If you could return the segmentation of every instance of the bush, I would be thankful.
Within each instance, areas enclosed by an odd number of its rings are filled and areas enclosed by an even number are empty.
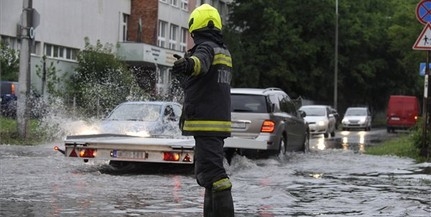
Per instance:
[[[431,131],[428,131],[428,133],[424,139],[424,130],[423,125],[424,123],[422,119],[420,119],[413,129],[413,132],[411,136],[412,137],[412,141],[415,146],[419,151],[421,156],[426,157],[431,153],[428,153],[431,147]]]

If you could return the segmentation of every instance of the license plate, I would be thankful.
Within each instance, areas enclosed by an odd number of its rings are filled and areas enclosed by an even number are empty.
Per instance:
[[[147,159],[149,154],[143,151],[129,151],[117,150],[113,150],[111,153],[111,157],[115,158],[132,159]]]
[[[391,120],[397,120],[397,121],[401,119],[398,117],[391,117]]]
[[[246,127],[246,123],[244,122],[232,122],[231,125],[232,128],[239,129],[245,129]]]

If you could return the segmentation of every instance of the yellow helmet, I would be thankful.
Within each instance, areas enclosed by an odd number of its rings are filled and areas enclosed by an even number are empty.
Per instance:
[[[191,33],[197,30],[199,30],[205,28],[210,28],[208,29],[215,28],[221,31],[222,27],[222,24],[220,16],[216,8],[215,8],[208,4],[204,4],[194,9],[190,16],[188,24],[189,24],[189,32]]]

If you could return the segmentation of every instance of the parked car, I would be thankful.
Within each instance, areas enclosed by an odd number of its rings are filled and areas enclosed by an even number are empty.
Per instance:
[[[348,107],[346,111],[343,118],[342,123],[342,130],[359,129],[363,129],[367,131],[371,130],[372,120],[372,118],[370,110],[366,107]]]
[[[408,129],[412,127],[417,123],[420,112],[420,104],[418,98],[415,96],[393,95],[389,98],[386,115],[387,123],[387,132],[395,132],[396,129]]]
[[[335,128],[338,129],[338,127],[342,120],[341,121],[341,117],[336,109],[330,106],[330,111],[334,116],[334,117],[336,120]]]
[[[268,88],[264,89],[252,88],[231,88],[232,127],[232,136],[253,139],[261,141],[267,141],[267,149],[262,153],[256,150],[241,150],[243,154],[250,156],[263,154],[265,157],[269,154],[284,154],[288,151],[305,151],[309,149],[309,133],[308,126],[303,118],[304,114],[297,110],[295,105],[287,93],[278,88]]]
[[[175,102],[157,101],[136,101],[134,102],[125,102],[120,104],[115,108],[112,111],[102,122],[100,128],[100,133],[124,134],[129,135],[145,137],[171,137],[180,136],[181,132],[179,128],[179,120],[182,112],[182,108],[181,104]]]
[[[305,119],[308,124],[310,129],[310,133],[313,135],[323,134],[325,138],[328,138],[330,134],[332,138],[335,136],[336,127],[336,120],[333,113],[331,111],[329,106],[325,105],[304,105],[298,110],[305,112]]]
[[[16,115],[17,102],[17,98],[18,82],[8,81],[1,81],[0,85],[1,93],[0,91],[1,99],[0,97],[1,107],[1,115],[8,117],[15,117]]]

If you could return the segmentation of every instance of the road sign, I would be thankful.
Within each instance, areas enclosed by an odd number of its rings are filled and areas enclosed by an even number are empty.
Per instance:
[[[426,25],[417,39],[413,47],[414,50],[431,50],[431,25],[430,23],[426,23],[428,24]]]
[[[420,76],[424,76],[426,71],[426,64],[425,62],[421,62],[419,68],[419,74]],[[429,67],[431,70],[431,63],[429,63]]]
[[[416,16],[420,23],[421,22],[422,24],[426,24],[430,22],[431,22],[431,0],[423,0],[417,4],[416,11]]]

